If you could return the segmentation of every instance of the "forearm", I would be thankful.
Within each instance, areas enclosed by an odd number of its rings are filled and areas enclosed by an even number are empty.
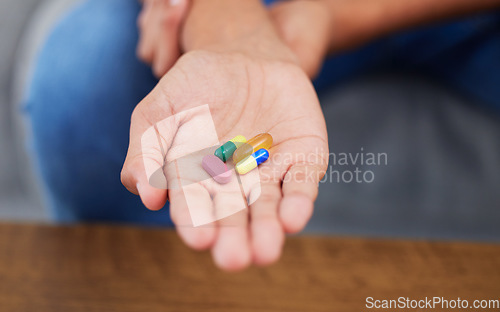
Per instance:
[[[329,47],[331,52],[335,52],[355,47],[369,41],[397,31],[435,22],[464,16],[500,7],[500,0],[400,0],[322,0],[331,14]]]

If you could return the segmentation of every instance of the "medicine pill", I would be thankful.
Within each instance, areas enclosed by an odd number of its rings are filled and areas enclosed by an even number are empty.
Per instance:
[[[224,162],[225,162],[230,159],[234,152],[241,146],[248,141],[246,139],[244,136],[238,135],[218,148],[214,153],[214,155]]]
[[[230,182],[232,175],[231,171],[227,168],[226,164],[217,157],[213,155],[208,155],[202,158],[202,167],[214,180],[220,184],[226,184]]]
[[[243,175],[251,171],[261,164],[265,162],[269,157],[269,152],[265,149],[260,149],[254,153],[240,162],[236,165],[236,170],[239,174]]]
[[[249,140],[245,143],[240,146],[233,154],[233,162],[236,164],[257,151],[261,149],[269,150],[273,143],[273,137],[268,133],[262,133]]]

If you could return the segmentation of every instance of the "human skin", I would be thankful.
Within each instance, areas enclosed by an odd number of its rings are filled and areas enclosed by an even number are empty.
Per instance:
[[[392,33],[417,26],[469,15],[494,9],[500,7],[500,0],[483,0],[479,1],[461,0],[410,0],[406,1],[394,0],[291,0],[278,2],[269,9],[271,18],[281,38],[295,54],[302,69],[312,78],[317,74],[325,56],[355,48],[373,40]],[[138,55],[144,61],[152,65],[153,71],[157,77],[163,76],[179,57],[182,50],[179,40],[183,21],[188,12],[190,0],[167,1],[163,0],[144,0],[145,5],[138,22],[141,30],[140,42],[138,46]]]
[[[314,77],[326,55],[349,49],[392,32],[422,24],[481,11],[495,7],[499,1],[445,0],[436,5],[435,1],[425,0],[400,1],[396,0],[327,0],[307,1],[297,0],[280,3],[272,7],[270,13],[266,13],[258,1],[194,0],[184,24],[177,50],[188,51],[164,77],[150,95],[139,104],[132,119],[130,148],[122,175],[123,182],[130,191],[140,195],[146,206],[151,209],[159,209],[166,202],[167,192],[152,188],[149,184],[142,163],[145,156],[140,153],[140,134],[153,124],[175,113],[198,105],[209,104],[221,139],[231,139],[230,135],[247,133],[256,128],[272,132],[279,148],[271,151],[278,154],[319,153],[319,163],[295,163],[286,168],[273,168],[278,174],[278,180],[265,182],[261,199],[250,207],[250,216],[239,214],[232,217],[230,222],[242,225],[238,227],[226,227],[222,221],[212,227],[198,228],[177,227],[179,234],[188,245],[196,249],[211,248],[216,264],[225,270],[239,270],[252,263],[263,265],[269,264],[279,259],[285,232],[296,232],[302,229],[312,213],[313,202],[317,193],[317,181],[292,181],[280,184],[287,174],[292,175],[296,172],[314,172],[320,178],[326,167],[327,144],[323,117],[307,77]],[[181,202],[174,191],[169,191],[173,221],[182,224]],[[170,67],[166,65],[154,72],[160,76]],[[169,64],[175,64],[175,53],[171,53]],[[173,133],[165,133],[165,137],[174,140]],[[234,118],[244,112],[245,118]],[[279,128],[272,128],[278,122]]]
[[[317,73],[325,57],[334,54],[355,48],[381,37],[400,31],[423,25],[435,23],[479,13],[500,7],[500,0],[483,0],[479,1],[461,0],[407,0],[403,1],[397,0],[294,0],[278,2],[271,9],[271,15],[281,37],[296,54],[304,71],[312,77]]]
[[[208,103],[221,141],[230,139],[237,134],[260,132],[271,132],[274,138],[274,146],[270,152],[276,157],[262,166],[261,170],[273,173],[272,177],[262,181],[260,197],[248,210],[234,215],[210,226],[200,227],[176,226],[178,233],[187,245],[195,249],[211,249],[215,262],[220,268],[231,271],[243,269],[252,263],[259,265],[267,265],[276,261],[280,256],[286,232],[293,233],[300,231],[311,216],[319,182],[327,168],[328,151],[326,127],[317,96],[308,77],[299,66],[294,54],[280,39],[265,9],[259,0],[238,1],[228,0],[194,0],[185,24],[181,41],[183,50],[190,51],[183,55],[160,81],[156,87],[136,108],[132,116],[129,148],[122,172],[122,182],[132,192],[140,195],[146,207],[153,210],[161,209],[169,197],[172,219],[176,225],[184,224],[185,211],[180,192],[171,189],[167,191],[150,186],[144,167],[145,157],[160,162],[164,156],[160,154],[143,154],[141,148],[141,137],[145,131],[156,123],[177,113]],[[160,134],[165,142],[175,142],[176,129]],[[294,156],[299,154],[316,155],[308,162]],[[199,204],[208,208],[213,204],[209,196],[207,201]],[[291,161],[281,163],[280,158],[289,157]],[[239,226],[226,226],[228,222]],[[183,124],[189,124],[191,120],[185,120]],[[169,149],[177,148],[170,144]]]
[[[146,63],[151,65],[153,72],[156,77],[161,78],[173,65],[181,55],[180,44],[180,33],[183,20],[187,13],[189,5],[189,0],[177,0],[173,1],[161,0],[142,0],[143,7],[137,21],[140,33],[139,40],[137,47],[137,54],[140,59]]]

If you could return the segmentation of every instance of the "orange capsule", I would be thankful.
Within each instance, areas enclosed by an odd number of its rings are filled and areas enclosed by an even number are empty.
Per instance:
[[[242,160],[251,155],[258,150],[263,149],[269,150],[273,143],[273,137],[268,133],[263,133],[256,136],[249,140],[244,144],[243,144],[234,152],[233,156],[233,160],[234,164],[238,163]]]

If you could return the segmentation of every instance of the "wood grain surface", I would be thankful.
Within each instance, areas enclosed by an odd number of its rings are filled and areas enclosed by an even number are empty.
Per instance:
[[[370,311],[365,306],[365,298],[394,299],[401,297],[420,298],[440,296],[450,299],[500,299],[500,245],[466,243],[379,240],[323,237],[292,237],[288,239],[283,257],[278,264],[268,268],[253,268],[240,273],[224,273],[215,268],[208,252],[194,252],[184,246],[174,232],[167,230],[109,226],[52,227],[48,226],[0,224],[0,311],[58,312],[63,311],[147,312],[172,311]]]

